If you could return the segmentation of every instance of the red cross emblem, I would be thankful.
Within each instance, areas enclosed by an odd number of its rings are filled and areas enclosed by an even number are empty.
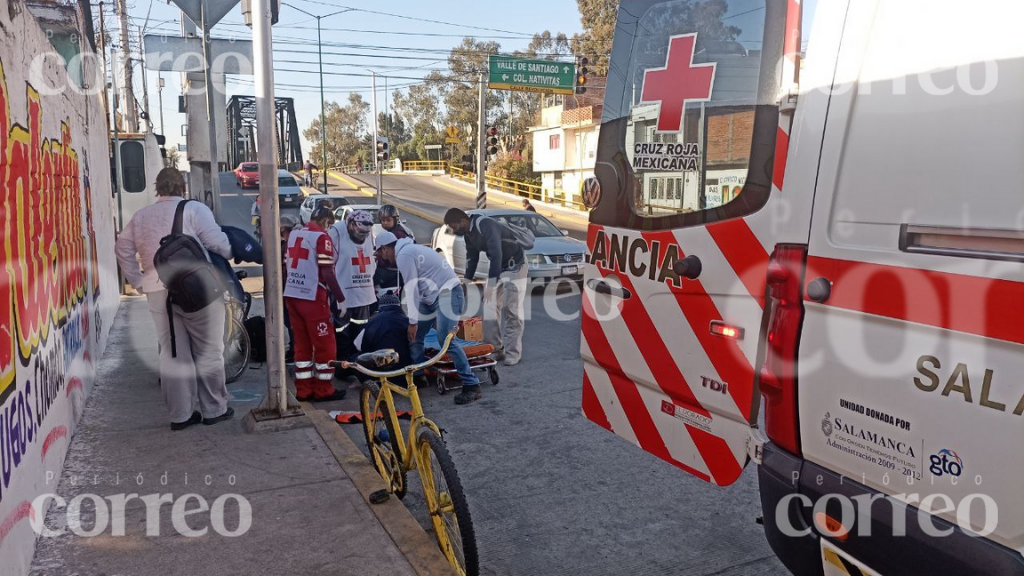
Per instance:
[[[693,58],[697,33],[671,36],[665,67],[646,69],[640,103],[658,103],[657,132],[676,133],[681,131],[684,108],[687,102],[709,101],[711,97],[716,67],[716,63],[693,64]]]
[[[308,258],[310,251],[302,246],[302,236],[296,236],[295,241],[288,249],[288,256],[291,261],[290,268],[296,269],[300,260]]]
[[[360,273],[366,273],[366,266],[371,263],[370,258],[364,256],[364,250],[361,248],[357,248],[357,257],[351,259],[352,264],[359,267]]]

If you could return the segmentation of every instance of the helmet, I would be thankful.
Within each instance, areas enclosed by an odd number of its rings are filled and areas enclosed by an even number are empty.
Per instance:
[[[383,204],[379,211],[379,217],[382,218],[388,217],[395,218],[399,218],[399,212],[397,207],[393,205],[389,204]]]

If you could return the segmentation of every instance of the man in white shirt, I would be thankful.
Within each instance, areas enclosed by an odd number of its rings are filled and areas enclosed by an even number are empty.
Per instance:
[[[167,307],[167,290],[159,279],[153,263],[162,238],[170,234],[177,206],[184,200],[185,182],[180,172],[173,168],[164,168],[158,175],[156,181],[157,199],[155,203],[136,212],[116,241],[116,255],[125,277],[135,289],[146,295],[160,345],[160,369],[161,385],[170,416],[172,430],[180,430],[197,423],[212,424],[232,418],[234,410],[227,406],[224,361],[224,345],[225,309],[223,301],[217,300],[197,312],[187,313],[172,304],[177,354],[172,354],[171,331]],[[204,249],[227,258],[231,257],[230,243],[208,207],[200,202],[190,202],[184,208],[182,232],[197,239]]]
[[[397,266],[404,283],[405,300],[409,322],[408,334],[413,362],[417,363],[425,361],[424,340],[431,327],[435,327],[439,342],[443,343],[448,334],[457,330],[459,321],[465,308],[465,298],[460,281],[446,260],[431,248],[416,244],[408,238],[399,240],[393,233],[386,231],[378,233],[376,257],[384,263]],[[481,398],[482,394],[479,380],[473,372],[466,355],[459,343],[454,340],[448,350],[463,385],[462,391],[455,398],[455,404],[468,404]]]

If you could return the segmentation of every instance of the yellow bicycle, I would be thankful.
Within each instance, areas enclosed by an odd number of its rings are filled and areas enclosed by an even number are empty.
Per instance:
[[[414,373],[437,363],[446,354],[455,333],[449,334],[438,354],[422,363],[391,371],[384,372],[372,370],[398,363],[398,354],[393,350],[386,349],[360,355],[355,362],[337,362],[344,368],[352,368],[374,379],[363,383],[360,405],[364,431],[372,462],[387,484],[390,491],[400,498],[405,496],[407,489],[407,471],[418,470],[427,507],[441,551],[460,575],[475,576],[479,574],[478,552],[469,507],[454,464],[436,424],[426,417],[413,378]],[[395,395],[409,399],[413,410],[406,443],[402,441],[403,433],[395,407]],[[390,379],[404,377],[405,385],[396,384]]]

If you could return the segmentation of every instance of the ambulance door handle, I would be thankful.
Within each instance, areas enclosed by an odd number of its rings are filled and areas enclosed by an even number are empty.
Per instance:
[[[700,275],[702,271],[702,264],[700,260],[697,256],[691,254],[677,261],[673,265],[674,272],[681,277],[693,280],[697,279]]]
[[[632,295],[628,289],[621,287],[612,285],[604,280],[596,279],[592,279],[588,281],[588,287],[598,293],[618,297],[624,299],[629,299]]]

